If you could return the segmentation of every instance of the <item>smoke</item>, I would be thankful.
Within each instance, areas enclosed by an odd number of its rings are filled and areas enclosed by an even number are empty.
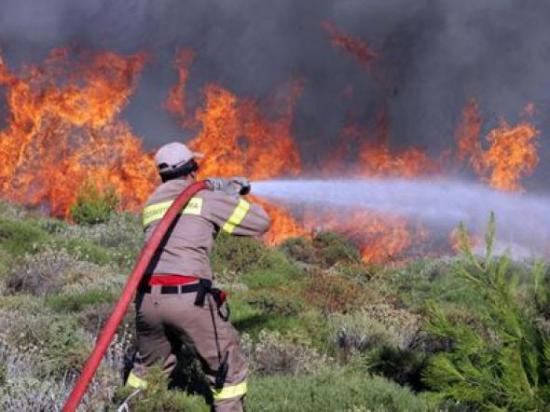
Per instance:
[[[483,186],[453,180],[425,181],[375,179],[371,180],[288,180],[253,182],[254,193],[281,204],[285,204],[296,211],[305,207],[316,208],[328,208],[334,215],[343,220],[353,216],[353,211],[365,209],[385,214],[393,214],[407,217],[412,221],[421,223],[437,234],[445,236],[462,221],[472,233],[478,235],[483,234],[491,212],[494,212],[497,220],[497,237],[500,247],[509,249],[515,257],[530,257],[533,253],[542,255],[548,252],[547,247],[550,241],[550,199],[547,197],[519,195],[494,191]]]
[[[376,112],[385,107],[390,117],[392,147],[401,147],[413,144],[425,147],[436,153],[452,145],[454,131],[464,104],[471,97],[477,97],[488,130],[503,116],[513,121],[526,103],[533,100],[540,108],[536,119],[543,132],[550,123],[549,99],[550,81],[547,71],[550,61],[550,1],[480,0],[472,3],[452,0],[343,0],[339,1],[325,0],[260,2],[252,0],[217,1],[213,0],[173,0],[155,1],[89,0],[82,2],[67,0],[30,1],[2,0],[0,4],[0,50],[11,66],[40,61],[53,47],[66,46],[89,49],[108,49],[128,53],[145,50],[152,56],[135,95],[124,114],[149,147],[155,147],[178,136],[189,136],[192,131],[183,131],[161,106],[169,88],[176,82],[176,74],[171,65],[175,50],[181,46],[196,50],[197,58],[190,74],[189,94],[192,104],[199,102],[201,86],[209,82],[217,82],[237,93],[263,99],[295,78],[305,79],[304,93],[299,100],[293,127],[306,160],[319,157],[337,143],[338,132],[350,117],[363,124],[374,126]],[[331,22],[350,35],[363,40],[378,53],[378,58],[367,72],[350,56],[331,45],[326,32],[320,27],[323,21]],[[351,86],[352,96],[342,97],[342,92]]]

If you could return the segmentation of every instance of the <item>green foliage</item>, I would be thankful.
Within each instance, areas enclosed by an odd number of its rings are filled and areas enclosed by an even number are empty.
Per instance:
[[[245,237],[235,237],[221,232],[216,239],[216,244],[211,259],[215,272],[224,272],[228,271],[240,273],[241,272],[246,272],[254,268],[266,268],[271,267],[272,256],[268,248],[256,239]]]
[[[464,257],[463,263],[457,266],[456,276],[471,286],[470,293],[475,294],[479,303],[478,312],[481,328],[459,319],[452,319],[438,303],[429,303],[429,332],[451,342],[451,350],[434,355],[425,374],[425,381],[433,389],[439,392],[439,397],[455,399],[478,410],[542,410],[550,401],[550,341],[538,329],[532,306],[519,306],[518,301],[518,274],[506,276],[510,262],[507,256],[493,257],[493,247],[495,232],[495,221],[492,215],[486,237],[486,252],[484,258],[479,258],[471,251],[465,229],[461,226],[462,246]],[[533,266],[532,279],[536,283],[545,270],[541,264]]]
[[[320,271],[312,274],[304,288],[304,296],[308,303],[318,308],[324,313],[339,312],[343,312],[355,309],[359,309],[368,303],[373,301],[373,292],[358,282],[338,274],[330,273]]]
[[[361,262],[361,256],[359,251],[355,245],[344,237],[338,234],[330,232],[319,232],[312,240],[303,238],[292,238],[288,239],[279,246],[280,250],[293,260],[308,264],[319,264],[325,267],[330,267],[338,263],[343,264],[357,263]]]
[[[423,411],[438,410],[428,402],[417,397],[407,389],[379,377],[368,377],[363,373],[347,369],[334,368],[330,369],[324,368],[311,375],[295,377],[290,376],[276,377],[259,377],[252,379],[247,398],[247,407],[252,411],[282,411],[291,412],[346,411],[360,410],[365,411]]]
[[[119,203],[119,199],[114,188],[108,188],[103,192],[98,189],[96,185],[91,182],[86,182],[81,188],[78,194],[75,202],[71,207],[70,211],[71,217],[75,223],[89,225],[107,222],[116,209]]]
[[[344,237],[335,233],[327,232],[318,233],[313,240],[313,245],[318,251],[321,263],[328,267],[340,262],[348,263],[361,261],[361,256],[357,247]]]
[[[82,260],[102,265],[110,264],[113,260],[114,255],[113,251],[98,245],[86,239],[78,238],[57,238],[52,241],[56,247],[65,249],[76,258]]]
[[[317,251],[314,247],[312,241],[308,239],[301,237],[293,237],[285,240],[279,247],[280,250],[288,256],[296,261],[311,264],[317,263],[318,260]]]
[[[0,323],[7,331],[3,338],[3,342],[11,347],[17,348],[23,352],[32,353],[35,361],[37,378],[41,378],[50,376],[61,377],[80,368],[90,349],[91,342],[88,336],[79,328],[76,318],[64,315],[54,315],[43,310],[41,314],[32,314],[13,312],[6,314],[0,314]]]
[[[202,397],[189,395],[185,392],[180,390],[168,390],[168,379],[159,366],[151,369],[145,378],[148,384],[147,388],[134,397],[130,397],[134,389],[127,387],[123,388],[118,391],[116,398],[117,404],[127,399],[127,404],[131,411],[140,412],[160,411],[167,412],[177,412],[181,411],[206,412],[210,410]]]
[[[14,220],[0,219],[0,246],[13,256],[20,256],[26,253],[35,251],[47,238],[47,234],[31,220],[27,221],[18,221]]]
[[[329,364],[329,359],[313,348],[308,338],[301,334],[297,333],[288,333],[284,335],[277,331],[262,330],[259,334],[256,342],[251,342],[249,335],[242,335],[243,349],[249,360],[249,367],[255,374],[266,375],[301,375],[315,373],[319,369]]]
[[[105,303],[113,302],[116,298],[116,297],[112,291],[98,290],[91,290],[80,293],[64,294],[58,294],[47,297],[45,302],[53,311],[62,313],[82,311],[85,307],[98,305]]]
[[[422,374],[427,364],[428,355],[426,353],[409,349],[403,349],[389,345],[383,345],[370,352],[366,358],[368,370],[372,373],[378,374],[383,376],[402,385],[406,385],[418,391],[426,388],[422,381]]]

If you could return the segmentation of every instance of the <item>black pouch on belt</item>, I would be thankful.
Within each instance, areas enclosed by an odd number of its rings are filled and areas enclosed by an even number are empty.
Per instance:
[[[212,287],[212,283],[210,280],[201,278],[199,281],[199,284],[195,300],[195,302],[194,302],[196,306],[204,306],[205,302],[206,294],[211,292]]]
[[[205,279],[199,279],[199,287],[196,295],[195,302],[195,306],[204,306],[206,297],[206,294],[210,293],[213,297],[216,304],[218,314],[219,314],[223,321],[228,321],[230,314],[230,310],[228,305],[224,305],[226,298],[226,293],[218,288],[212,288],[212,281]]]

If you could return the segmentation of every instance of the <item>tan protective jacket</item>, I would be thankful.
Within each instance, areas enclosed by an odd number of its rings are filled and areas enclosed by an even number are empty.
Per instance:
[[[270,220],[264,209],[259,205],[251,203],[237,196],[233,197],[221,191],[202,190],[192,198],[179,217],[165,244],[148,270],[149,274],[174,274],[195,276],[212,280],[212,274],[209,257],[216,236],[220,229],[232,235],[243,236],[258,236],[266,232],[269,227]],[[177,179],[168,181],[158,186],[146,202],[142,215],[142,220],[145,231],[145,240],[148,241],[157,223],[164,215],[173,201],[191,182],[183,179]]]

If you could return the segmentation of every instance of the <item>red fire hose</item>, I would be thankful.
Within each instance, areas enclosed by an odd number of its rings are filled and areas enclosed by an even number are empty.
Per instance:
[[[99,336],[92,352],[84,365],[82,372],[63,408],[63,412],[74,412],[78,406],[104,355],[109,346],[118,326],[121,322],[133,297],[134,293],[138,287],[150,262],[168,230],[180,212],[194,195],[201,190],[206,189],[207,185],[205,181],[200,181],[192,184],[183,191],[174,201],[155,229],[149,241],[143,248],[133,271],[128,279],[120,297]]]

